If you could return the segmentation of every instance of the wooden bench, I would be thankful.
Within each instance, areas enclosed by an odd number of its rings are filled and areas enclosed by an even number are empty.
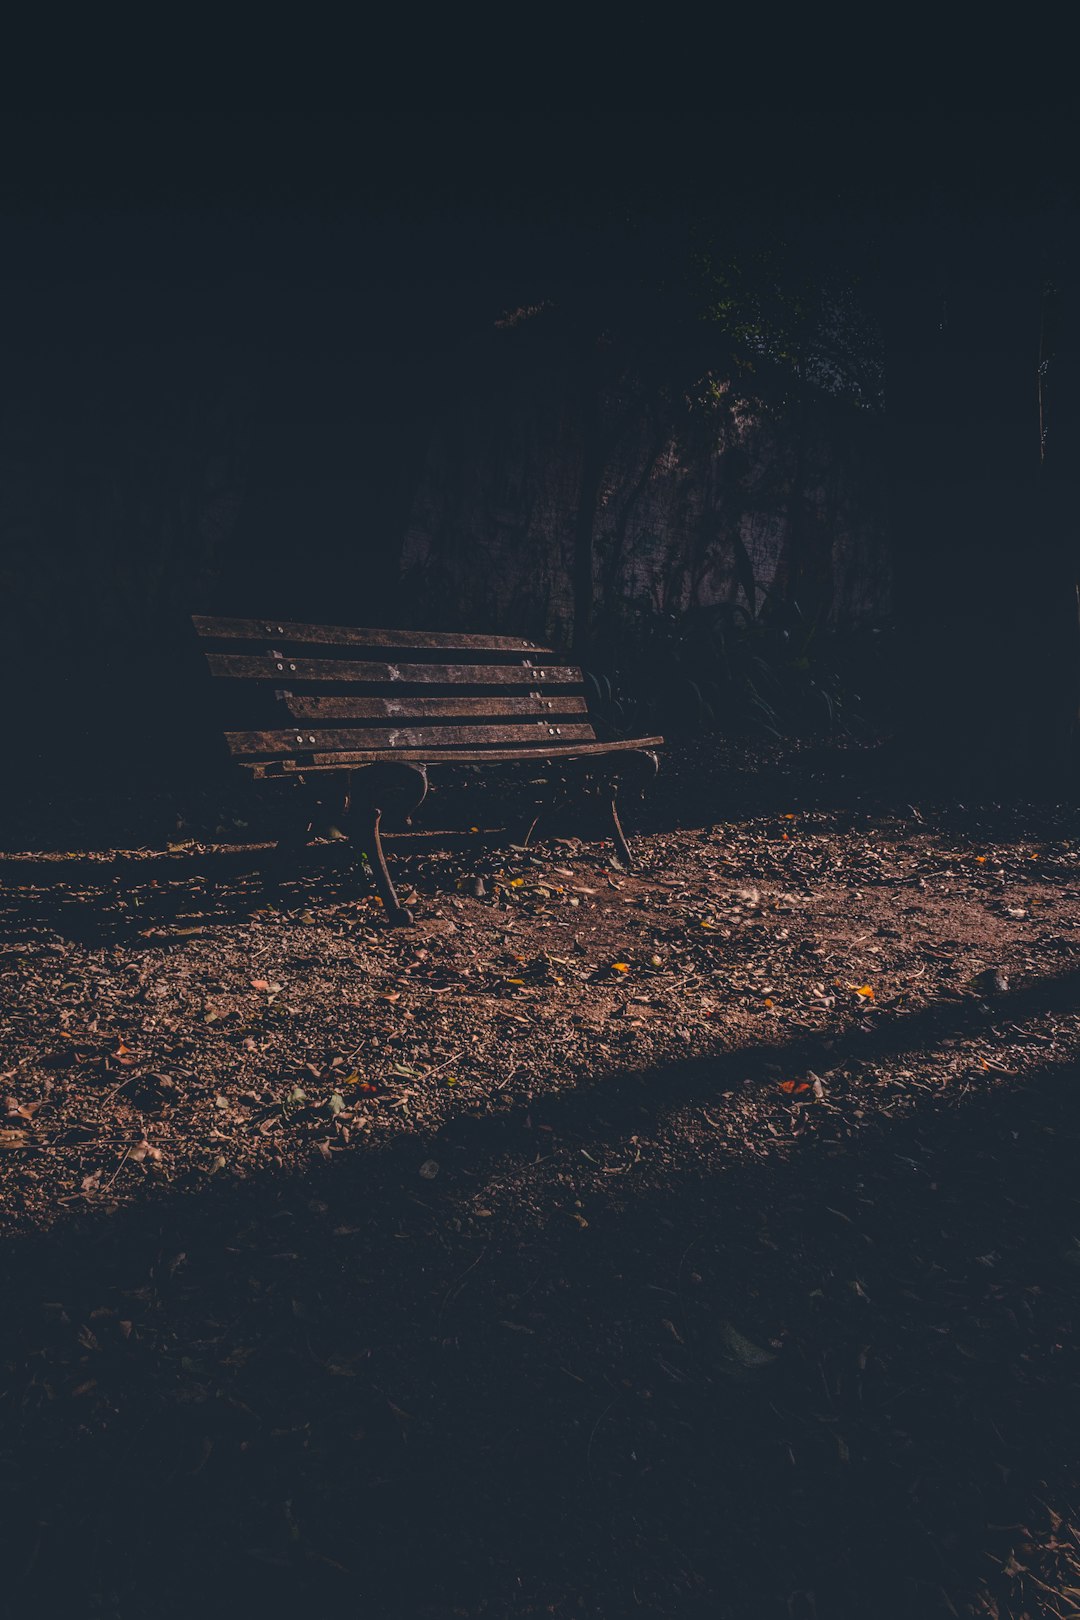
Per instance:
[[[589,717],[582,669],[562,663],[552,650],[517,637],[365,629],[260,620],[192,616],[196,632],[208,644],[207,661],[214,676],[245,684],[245,715],[251,728],[225,731],[231,753],[258,778],[324,778],[329,772],[345,777],[345,805],[362,820],[356,832],[372,855],[375,881],[388,915],[397,924],[413,920],[396,895],[382,848],[381,820],[389,810],[407,817],[427,796],[429,766],[511,762],[575,762],[582,791],[607,789],[615,847],[626,864],[633,862],[618,816],[617,790],[628,778],[642,786],[656,773],[661,736],[610,742],[599,741]],[[306,840],[307,822],[295,838]]]

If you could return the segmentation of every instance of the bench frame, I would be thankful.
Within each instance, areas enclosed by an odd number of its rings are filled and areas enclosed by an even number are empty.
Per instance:
[[[601,795],[606,799],[616,851],[627,866],[634,864],[617,809],[620,787],[644,789],[657,772],[659,736],[612,742],[598,741],[588,715],[582,670],[558,662],[550,649],[513,637],[365,629],[286,622],[192,616],[196,632],[203,640],[242,644],[242,651],[207,651],[207,660],[213,675],[255,685],[260,696],[274,680],[273,700],[292,722],[225,734],[231,751],[257,780],[344,778],[344,808],[359,824],[350,838],[371,852],[374,881],[389,920],[396,924],[412,923],[412,914],[399,902],[382,844],[382,818],[391,813],[407,821],[426,798],[430,766],[522,762],[557,766],[559,792],[538,809],[521,842],[527,843],[543,814],[576,798]],[[309,817],[277,842],[281,857],[296,853],[308,842]],[[309,657],[311,648],[339,653],[337,657]],[[327,684],[336,690],[329,697],[310,690]]]

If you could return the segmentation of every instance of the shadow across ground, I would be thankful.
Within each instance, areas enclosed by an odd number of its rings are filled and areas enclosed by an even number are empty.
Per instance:
[[[785,742],[765,744],[710,737],[689,742],[674,739],[661,753],[661,773],[641,804],[626,804],[626,820],[641,831],[666,831],[739,817],[773,815],[793,810],[860,814],[904,810],[913,803],[929,816],[958,801],[1000,809],[1001,794],[985,784],[972,784],[968,794],[940,774],[929,773],[886,743]],[[50,776],[45,765],[24,781],[20,794],[0,807],[0,849],[13,850],[162,848],[175,839],[260,841],[276,836],[282,812],[299,799],[294,782],[254,783],[226,760],[209,753],[183,772],[110,770],[102,777],[80,775],[78,792],[73,794],[68,771]],[[427,830],[459,831],[479,822],[528,825],[526,779],[537,773],[502,766],[488,777],[477,771],[432,771],[432,791],[416,822]],[[333,820],[339,812],[341,794],[331,778],[309,796],[323,800],[323,814]],[[1022,816],[1055,819],[1055,806],[1025,806]]]
[[[166,1188],[114,1216],[86,1216],[9,1243],[4,1262],[5,1565],[14,1612],[176,1616],[240,1612],[433,1620],[459,1615],[684,1615],[736,1620],[919,1620],[949,1614],[1040,1612],[1022,1552],[1027,1526],[1074,1490],[1080,1347],[1080,1278],[1076,1176],[1080,1102],[1073,1065],[1048,1065],[1013,1089],[969,1095],[958,1107],[869,1119],[850,1140],[814,1133],[758,1165],[711,1155],[650,1170],[649,1129],[708,1084],[701,1063],[675,1072],[625,1075],[542,1102],[543,1137],[527,1126],[528,1102],[438,1141],[402,1133],[379,1151],[350,1151],[300,1177],[209,1185],[185,1197]],[[896,1021],[880,1040],[929,1040],[979,1013],[970,1003]],[[1077,1004],[1075,975],[1012,997],[1010,1012]],[[609,1172],[607,1193],[578,1201],[574,1169],[583,1148]],[[441,1166],[434,1181],[417,1174],[432,1154]]]

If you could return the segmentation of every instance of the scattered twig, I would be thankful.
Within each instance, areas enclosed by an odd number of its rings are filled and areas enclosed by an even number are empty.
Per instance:
[[[457,1060],[464,1052],[464,1048],[459,1048],[442,1062],[424,1071],[419,1077],[420,1080],[425,1080],[445,1070],[449,1065]]]
[[[120,1161],[111,1177],[101,1190],[106,1191],[113,1185],[127,1161],[128,1158],[133,1149],[134,1144],[129,1144],[125,1149]]]

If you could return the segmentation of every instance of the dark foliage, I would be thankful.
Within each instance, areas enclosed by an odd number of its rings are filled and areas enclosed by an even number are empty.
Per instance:
[[[889,725],[887,661],[892,641],[888,629],[877,625],[838,632],[804,616],[796,603],[775,612],[754,614],[740,604],[729,602],[680,614],[661,614],[639,601],[587,673],[590,701],[602,723],[616,736],[644,727],[684,736],[719,734],[755,738],[827,735],[866,738]]]

